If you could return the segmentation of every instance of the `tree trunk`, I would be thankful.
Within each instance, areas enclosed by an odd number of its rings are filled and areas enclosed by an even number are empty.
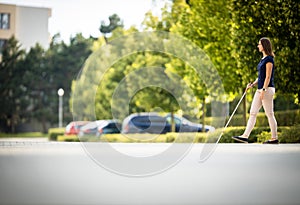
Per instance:
[[[48,131],[46,125],[46,121],[45,117],[42,117],[41,122],[42,120],[42,125],[43,133],[47,133]]]
[[[106,44],[108,44],[108,40],[106,36],[104,34],[104,39]]]
[[[205,116],[206,112],[205,111],[206,108],[205,97],[203,98],[202,111],[202,132],[205,132]]]
[[[175,132],[176,131],[175,128],[174,113],[173,110],[171,113],[171,132]]]
[[[11,133],[16,133],[16,115],[14,114],[12,114],[11,121]]]

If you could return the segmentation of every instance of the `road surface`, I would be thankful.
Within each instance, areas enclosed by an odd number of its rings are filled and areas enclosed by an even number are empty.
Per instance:
[[[93,204],[126,204],[130,205],[151,204],[168,204],[173,205],[180,204],[211,204],[246,205],[251,204],[255,205],[280,204],[288,205],[300,204],[300,145],[296,144],[265,145],[259,144],[219,144],[213,153],[206,161],[199,163],[199,157],[206,144],[193,144],[186,154],[174,164],[160,172],[143,176],[131,176],[117,172],[109,167],[103,167],[90,154],[86,146],[80,143],[60,143],[56,142],[0,140],[0,204],[62,204],[73,205],[82,204],[86,205]],[[158,155],[170,148],[171,144],[157,144],[137,143],[127,144],[117,143],[112,146],[122,154],[143,160],[143,157]],[[100,153],[106,159],[112,161],[117,160],[115,155],[103,149]],[[122,166],[129,166],[124,160]],[[172,157],[172,153],[164,157]],[[101,148],[101,143],[95,143]]]

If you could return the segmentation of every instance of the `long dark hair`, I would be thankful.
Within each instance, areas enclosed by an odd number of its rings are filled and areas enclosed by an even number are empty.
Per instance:
[[[270,56],[275,57],[275,55],[272,50],[272,44],[269,38],[264,37],[260,39],[260,41],[263,47],[265,53]]]

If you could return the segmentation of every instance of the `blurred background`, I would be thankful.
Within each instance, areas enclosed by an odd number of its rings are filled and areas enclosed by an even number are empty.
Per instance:
[[[226,100],[229,104],[227,115],[231,113],[248,83],[254,81],[257,76],[256,67],[261,57],[257,49],[258,40],[262,37],[270,37],[276,56],[276,84],[275,111],[279,126],[293,126],[300,123],[299,101],[300,63],[299,55],[300,7],[299,1],[289,0],[267,1],[209,0],[130,0],[126,1],[78,0],[0,0],[0,133],[13,133],[36,132],[44,134],[51,128],[63,128],[73,121],[72,110],[72,95],[77,76],[89,55],[115,38],[139,31],[165,31],[183,36],[205,51],[219,72],[226,94]],[[191,113],[182,113],[187,119],[207,125],[211,125],[211,102],[207,89],[199,79],[195,79],[190,67],[178,59],[158,53],[145,52],[131,55],[115,63],[105,77],[96,96],[95,107],[98,120],[111,119],[110,100],[116,86],[127,73],[138,68],[157,65],[162,66],[166,71],[175,73],[184,78],[197,97],[197,103],[190,105],[195,117],[189,117]],[[130,102],[130,113],[149,112],[155,107],[162,107],[167,112],[181,113],[172,96],[158,88],[142,89]],[[245,126],[252,95],[250,91],[241,107],[240,106],[231,126]],[[262,126],[268,126],[265,116],[261,114],[259,122]],[[90,94],[89,89],[83,94],[82,103]],[[82,120],[89,121],[91,116],[85,115]]]

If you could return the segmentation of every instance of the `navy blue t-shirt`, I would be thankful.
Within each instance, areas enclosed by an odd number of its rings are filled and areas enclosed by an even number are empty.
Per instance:
[[[271,56],[267,56],[264,58],[262,58],[257,67],[258,73],[258,89],[262,89],[263,87],[266,76],[266,64],[269,62],[273,64],[272,68],[271,77],[268,87],[275,87],[274,82],[274,72],[275,68],[274,63],[274,58]]]

